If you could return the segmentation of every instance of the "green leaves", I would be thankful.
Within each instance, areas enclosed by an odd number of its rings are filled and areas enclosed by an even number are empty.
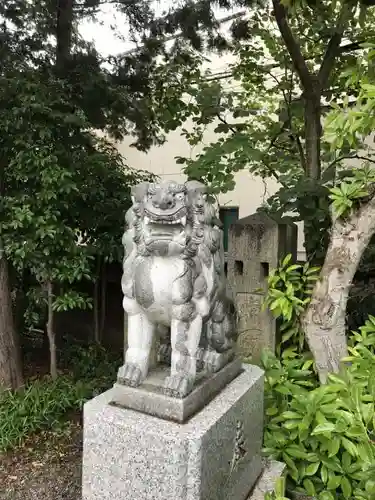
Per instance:
[[[333,423],[329,422],[325,422],[325,423],[317,425],[312,431],[312,435],[322,435],[330,437],[331,433],[336,430],[335,429],[335,425]]]
[[[358,58],[352,62],[351,66],[343,73],[344,90],[349,94],[355,89],[355,100],[344,99],[343,105],[339,107],[336,103],[332,105],[332,111],[328,114],[325,129],[325,139],[329,143],[332,150],[348,147],[358,150],[363,140],[370,135],[374,128],[375,88],[374,80],[373,62],[375,51],[371,44],[363,44],[363,50],[358,54]],[[370,40],[373,36],[367,37]]]
[[[311,180],[306,173],[306,141],[304,124],[305,100],[295,66],[275,25],[274,12],[265,5],[256,10],[248,19],[239,21],[233,31],[237,42],[230,46],[234,60],[228,72],[215,79],[212,74],[202,74],[187,90],[190,99],[188,111],[195,125],[193,131],[185,132],[190,145],[205,143],[206,126],[216,126],[217,137],[193,159],[185,159],[184,170],[189,177],[204,179],[215,193],[226,192],[234,187],[235,173],[246,168],[253,174],[277,180],[282,187],[266,204],[281,215],[292,212],[294,218],[305,221],[317,239],[312,246],[311,253],[320,245],[324,247],[327,242],[321,242],[322,224],[327,231],[329,224],[327,192],[323,201],[321,179],[313,179],[312,186],[317,192],[313,194],[310,186],[309,200],[305,186]],[[373,92],[373,82],[367,82],[366,69],[371,72],[370,58],[367,65],[362,62],[362,55],[375,49],[364,46],[363,51],[342,51],[336,58],[326,86],[322,90],[321,107],[326,100],[336,103],[336,109],[344,118],[329,115],[322,123],[327,132],[320,145],[322,165],[323,184],[332,188],[337,158],[343,153],[356,155],[358,140],[348,145],[345,136],[349,127],[354,139],[357,131],[352,120],[357,118],[348,102],[356,99],[360,83],[367,99]],[[329,41],[336,29],[342,2],[303,2],[287,1],[288,7],[287,21],[312,74],[321,66]],[[360,17],[358,10],[353,10],[350,20],[344,23],[344,38],[350,40],[372,40],[374,36],[374,12],[368,8]],[[365,108],[361,118],[372,121],[373,109]],[[356,75],[352,77],[357,52],[358,59]],[[336,141],[331,151],[326,142]],[[338,105],[344,100],[345,114]],[[343,97],[347,94],[351,95],[347,103]],[[374,130],[373,126],[368,125],[368,131]]]
[[[84,309],[89,308],[90,310],[93,306],[92,298],[84,296],[80,293],[73,290],[69,290],[62,295],[58,296],[55,300],[53,304],[53,310],[59,312],[66,311],[74,309]]]
[[[352,210],[357,209],[368,197],[375,181],[375,174],[372,168],[369,168],[365,163],[365,167],[354,169],[351,177],[344,178],[344,180],[336,187],[330,189],[330,197],[334,211],[335,216],[339,218],[347,216]]]
[[[264,500],[287,500],[289,499],[285,496],[286,492],[286,482],[284,477],[280,477],[276,480],[274,492],[269,492],[265,494]]]
[[[93,396],[94,391],[100,392],[110,387],[116,375],[121,359],[111,357],[105,350],[97,346],[86,346],[82,348],[72,347],[71,340],[63,349],[62,356],[66,363],[66,368],[72,371],[68,374],[61,374],[57,380],[53,381],[48,377],[38,380],[32,380],[27,382],[25,387],[15,392],[7,391],[0,393],[0,453],[13,447],[21,445],[28,436],[42,430],[55,430],[64,425],[67,412],[74,410],[81,410],[84,403]]]
[[[304,265],[291,264],[292,255],[288,255],[280,262],[280,266],[276,269],[271,271],[268,280],[268,286],[264,304],[274,316],[282,320],[281,328],[282,336],[281,344],[293,343],[301,351],[304,347],[304,336],[298,320],[309,302],[314,285],[319,275],[319,268],[314,267],[310,267],[308,263]]]
[[[319,387],[312,369],[312,360],[296,352],[299,346],[294,343],[298,335],[298,309],[294,312],[295,324],[289,320],[287,315],[282,316],[282,332],[293,332],[287,338],[294,347],[282,351],[281,360],[267,353],[263,354],[262,362],[266,372],[266,408],[267,424],[265,432],[265,453],[286,463],[289,476],[296,489],[301,488],[308,494],[320,499],[347,499],[355,491],[359,498],[371,500],[365,488],[366,482],[362,471],[367,471],[375,461],[375,448],[372,438],[375,422],[375,401],[374,386],[375,365],[374,344],[375,320],[371,316],[359,332],[354,332],[349,341],[350,357],[346,360],[351,363],[342,374],[329,376],[329,384]],[[305,290],[310,290],[318,276],[319,269],[292,265],[288,255],[269,276],[268,303],[274,311],[281,312],[280,299],[288,300],[302,291],[309,297]],[[344,187],[344,193],[351,192]]]
[[[0,127],[2,162],[5,166],[0,215],[0,230],[6,256],[18,272],[32,274],[28,284],[34,291],[27,294],[28,304],[26,318],[30,327],[36,318],[42,320],[46,302],[38,299],[44,295],[44,286],[47,281],[53,282],[57,295],[54,302],[54,310],[61,311],[77,307],[82,308],[91,307],[91,302],[73,287],[82,280],[92,280],[96,273],[94,257],[99,254],[104,261],[120,261],[123,252],[121,242],[125,213],[130,205],[129,186],[147,177],[146,173],[128,168],[119,152],[112,144],[94,134],[89,120],[76,101],[71,99],[72,88],[67,82],[57,79],[51,73],[42,78],[36,70],[28,68],[19,75],[0,74],[0,100],[4,105]]]
[[[307,355],[296,354],[295,349],[284,351],[281,360],[265,352],[262,359],[266,377],[265,393],[266,397],[266,425],[264,438],[265,454],[286,462],[291,490],[302,491],[319,499],[335,499],[359,498],[363,500],[371,500],[369,481],[375,462],[375,395],[373,389],[373,383],[375,372],[375,351],[374,342],[369,348],[363,344],[368,344],[375,328],[375,320],[371,317],[362,328],[363,332],[355,332],[350,339],[351,351],[350,362],[340,374],[330,375],[327,385],[319,386]]]

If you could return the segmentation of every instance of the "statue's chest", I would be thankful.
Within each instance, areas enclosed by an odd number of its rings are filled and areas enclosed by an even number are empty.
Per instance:
[[[179,258],[173,258],[153,257],[151,258],[143,258],[136,263],[134,286],[135,297],[139,305],[146,310],[151,320],[162,323],[169,324],[171,317],[171,312],[173,300],[173,295],[179,286],[183,287],[187,270],[187,265],[185,261]]]

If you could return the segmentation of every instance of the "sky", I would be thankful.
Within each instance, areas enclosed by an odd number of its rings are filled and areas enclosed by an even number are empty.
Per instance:
[[[116,55],[124,52],[132,48],[131,44],[121,39],[121,37],[115,34],[120,32],[119,27],[123,27],[127,20],[121,15],[109,4],[102,6],[99,17],[100,22],[86,21],[80,25],[79,31],[84,39],[93,43],[99,53],[105,57],[109,55]],[[121,34],[126,36],[126,29],[121,28]]]
[[[125,52],[135,47],[128,39],[126,25],[126,17],[117,12],[111,4],[106,4],[102,6],[99,18],[100,22],[95,22],[87,21],[81,24],[80,31],[82,37],[86,40],[94,43],[97,50],[101,55],[105,57],[109,55],[117,55]],[[156,14],[159,15],[168,10],[177,1],[169,0],[153,0],[152,2]],[[220,19],[233,13],[235,11],[229,12],[221,9],[216,11],[216,18]],[[111,27],[115,27],[114,31]]]

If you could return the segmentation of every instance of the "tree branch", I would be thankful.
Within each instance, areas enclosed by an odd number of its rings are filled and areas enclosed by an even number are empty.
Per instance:
[[[349,17],[352,12],[352,7],[349,3],[345,1],[339,14],[337,24],[334,35],[331,38],[329,42],[320,68],[318,74],[318,78],[321,89],[325,88],[334,65],[336,57],[342,52],[343,46],[341,49],[340,47],[344,31],[346,27]]]
[[[66,63],[70,56],[72,43],[73,21],[73,11],[75,0],[58,0],[57,6],[56,29],[56,68],[62,72]]]
[[[366,39],[362,39],[355,42],[342,45],[338,48],[338,55],[344,54],[363,49],[362,44],[366,42]],[[233,71],[229,70],[230,71],[221,72],[215,75],[214,74],[209,77],[205,79],[208,81],[214,81],[231,78],[233,75]],[[273,69],[281,67],[278,63],[274,63],[276,64],[271,64],[264,66],[264,71],[267,72]],[[310,57],[306,57],[304,61],[310,61],[315,59],[315,55]]]
[[[286,11],[284,7],[280,2],[280,0],[273,0],[273,5],[275,18],[286,47],[289,53],[304,90],[309,91],[313,91],[313,78],[309,71],[299,45],[291,30],[286,17]]]
[[[338,51],[339,53],[340,54],[358,50],[363,49],[362,44],[366,42],[366,39],[362,39],[364,40],[359,40],[355,42],[347,44],[340,46]]]
[[[366,156],[362,156],[357,154],[352,154],[354,155],[344,155],[337,158],[330,163],[325,170],[326,170],[338,163],[346,159],[356,159],[370,162],[371,163],[375,164],[375,159],[372,159]]]
[[[230,131],[234,134],[236,134],[238,131],[223,118],[220,114],[221,113],[216,113],[217,117],[221,122],[227,126]]]

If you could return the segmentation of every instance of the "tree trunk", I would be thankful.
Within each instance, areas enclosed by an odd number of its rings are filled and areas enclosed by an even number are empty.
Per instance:
[[[325,384],[328,373],[340,371],[341,359],[347,355],[346,325],[345,324],[347,303],[352,281],[364,251],[375,231],[375,197],[355,213],[346,219],[333,219],[331,239],[321,273],[321,277],[314,289],[311,301],[302,320],[302,325],[308,343],[316,363],[320,381]]]
[[[54,325],[53,297],[53,286],[52,282],[48,281],[47,284],[47,299],[48,309],[47,330],[47,334],[49,342],[50,356],[50,373],[53,380],[57,380],[57,358]]]
[[[101,285],[101,306],[100,308],[101,312],[100,335],[101,340],[103,337],[105,325],[106,317],[106,312],[107,284],[107,266],[105,261],[101,267],[101,277],[100,281]]]
[[[317,81],[314,87],[318,87],[314,91],[304,92],[305,110],[304,122],[305,124],[305,138],[306,168],[305,174],[315,185],[321,178],[321,139],[322,131],[321,120],[320,93]],[[318,213],[320,205],[320,199],[319,195],[312,195],[311,217],[304,221],[304,233],[306,254],[308,260],[316,265],[321,265],[324,258],[324,249],[321,248],[321,239],[316,237],[318,234],[314,217]],[[319,230],[328,230],[327,226]]]
[[[10,287],[8,268],[8,264],[2,250],[0,241],[0,388],[16,390],[23,385],[22,362],[19,342],[14,324]]]
[[[56,67],[59,71],[63,71],[67,60],[69,59],[71,53],[73,26],[73,9],[75,0],[57,0],[56,34]]]
[[[321,121],[320,93],[319,88],[313,92],[305,93],[304,97],[305,103],[305,139],[306,161],[306,176],[314,180],[320,180],[321,176],[321,163],[320,154],[322,130]]]
[[[101,273],[100,275],[101,267],[101,260],[100,256],[97,256],[97,263],[96,278],[94,286],[94,305],[93,309],[94,315],[94,341],[99,344],[100,342],[100,309],[99,305],[100,299],[100,283]]]

